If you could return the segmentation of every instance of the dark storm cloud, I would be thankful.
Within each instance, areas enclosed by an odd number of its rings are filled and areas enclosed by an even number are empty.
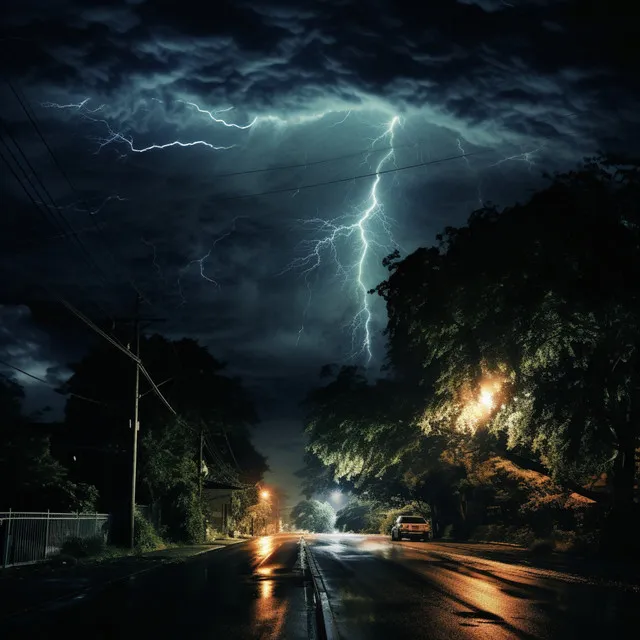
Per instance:
[[[0,67],[23,92],[38,118],[43,133],[73,181],[73,191],[54,166],[9,88],[0,86],[3,120],[26,152],[76,234],[49,225],[36,212],[10,174],[0,174],[0,199],[10,215],[0,219],[0,302],[11,302],[0,338],[0,352],[54,382],[65,376],[64,364],[77,359],[90,339],[68,342],[81,325],[67,317],[57,323],[33,301],[52,298],[42,284],[62,293],[94,319],[131,314],[135,288],[144,293],[143,312],[168,320],[156,329],[174,338],[195,337],[245,379],[258,401],[263,419],[258,438],[265,451],[287,468],[283,480],[302,462],[301,401],[325,362],[364,362],[351,343],[355,287],[324,253],[319,267],[306,273],[314,241],[324,236],[318,220],[352,221],[371,189],[371,179],[337,183],[326,188],[248,198],[244,196],[369,173],[380,156],[353,156],[382,134],[393,113],[405,116],[394,137],[397,167],[457,155],[463,148],[477,156],[385,177],[379,189],[397,245],[405,253],[432,240],[445,224],[459,223],[484,200],[508,205],[540,184],[541,171],[566,168],[598,149],[637,148],[640,128],[636,99],[640,83],[637,23],[617,2],[478,0],[415,2],[194,2],[145,1],[88,3],[77,0],[8,1],[0,30]],[[184,101],[209,109],[236,107],[229,115],[238,124],[264,119],[250,131],[223,127]],[[371,288],[387,275],[379,262],[394,244],[372,245],[365,285]],[[374,370],[378,370],[383,353],[384,310],[379,300],[373,300]],[[129,150],[178,139],[234,147],[222,152],[203,146],[137,153]],[[56,110],[41,103],[77,104],[88,97],[87,107]],[[249,173],[243,171],[310,162],[285,171]],[[354,246],[342,246],[344,265],[354,266]],[[314,166],[314,159],[351,157]],[[101,146],[116,131],[124,136]]]
[[[375,98],[393,109],[414,108],[431,110],[434,119],[459,128],[491,125],[494,135],[551,136],[594,136],[600,127],[615,128],[621,116],[631,117],[634,104],[630,97],[639,86],[636,21],[609,2],[567,2],[476,0],[428,2],[373,2],[363,11],[361,4],[341,0],[309,3],[291,2],[160,2],[150,1],[87,6],[82,2],[10,2],[2,45],[16,55],[4,58],[14,72],[30,74],[32,81],[70,92],[110,98],[112,110],[125,109],[144,96],[194,96],[209,104],[230,104],[254,112],[269,109],[280,112],[306,110],[329,104],[355,105]]]
[[[71,371],[60,361],[64,356],[60,349],[55,346],[48,333],[39,329],[33,320],[30,310],[25,306],[0,305],[0,360],[7,364],[0,363],[0,373],[18,382],[25,391],[24,410],[29,413],[48,407],[55,411],[58,418],[64,405],[64,398],[53,390],[69,378]],[[30,374],[40,379],[39,381],[25,374]]]

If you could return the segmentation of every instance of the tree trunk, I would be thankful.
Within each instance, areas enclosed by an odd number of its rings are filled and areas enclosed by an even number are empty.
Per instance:
[[[636,434],[627,432],[619,435],[619,444],[618,453],[614,461],[612,476],[613,499],[611,507],[603,527],[601,538],[601,551],[604,556],[628,559],[640,556],[640,537],[637,530],[640,525],[640,518],[639,507],[635,502],[636,460]]]

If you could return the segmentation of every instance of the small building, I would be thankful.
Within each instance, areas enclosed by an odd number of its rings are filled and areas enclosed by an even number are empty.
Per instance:
[[[203,508],[207,526],[207,539],[216,533],[226,535],[230,534],[232,514],[232,499],[234,492],[241,490],[241,487],[231,484],[205,480],[203,483]]]

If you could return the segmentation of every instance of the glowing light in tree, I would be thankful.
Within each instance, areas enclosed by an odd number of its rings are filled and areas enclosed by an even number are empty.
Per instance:
[[[504,395],[505,387],[506,382],[504,378],[493,376],[487,376],[480,384],[475,392],[466,391],[462,395],[463,406],[456,422],[456,427],[459,431],[475,433],[478,427],[490,419],[499,403],[499,399]]]

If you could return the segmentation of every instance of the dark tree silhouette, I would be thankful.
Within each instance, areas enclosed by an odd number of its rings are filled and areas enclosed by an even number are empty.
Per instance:
[[[502,402],[482,427],[497,434],[503,452],[510,451],[551,473],[576,490],[588,478],[606,472],[612,480],[611,522],[617,530],[616,548],[623,551],[634,545],[637,516],[634,490],[640,414],[640,360],[638,354],[640,327],[640,172],[638,163],[614,164],[601,158],[588,161],[580,170],[556,176],[551,185],[525,203],[500,211],[492,206],[475,212],[465,227],[446,229],[437,248],[421,249],[400,262],[396,254],[386,261],[392,275],[377,288],[388,304],[389,363],[400,381],[423,392],[416,414],[425,433],[450,433],[465,406],[462,390],[477,391],[480,380],[489,372],[501,376],[506,390]],[[619,537],[628,530],[626,546]]]
[[[241,482],[256,482],[267,468],[265,460],[254,448],[250,439],[250,428],[257,420],[254,406],[240,379],[225,375],[225,366],[194,340],[170,341],[158,335],[141,339],[140,354],[145,366],[167,399],[187,424],[178,423],[141,376],[140,423],[140,457],[139,468],[140,502],[150,498],[151,485],[146,481],[151,451],[169,461],[172,453],[180,453],[170,442],[181,442],[181,455],[197,458],[201,430],[206,435],[205,460],[214,479],[223,465],[227,476],[235,468]],[[72,396],[67,403],[65,427],[58,440],[59,447],[66,452],[66,461],[75,477],[92,482],[99,488],[102,509],[111,510],[126,507],[131,470],[132,433],[129,424],[133,414],[134,363],[119,351],[108,346],[95,349],[80,362],[72,365],[74,373],[63,390],[91,398],[104,404],[89,403]]]

